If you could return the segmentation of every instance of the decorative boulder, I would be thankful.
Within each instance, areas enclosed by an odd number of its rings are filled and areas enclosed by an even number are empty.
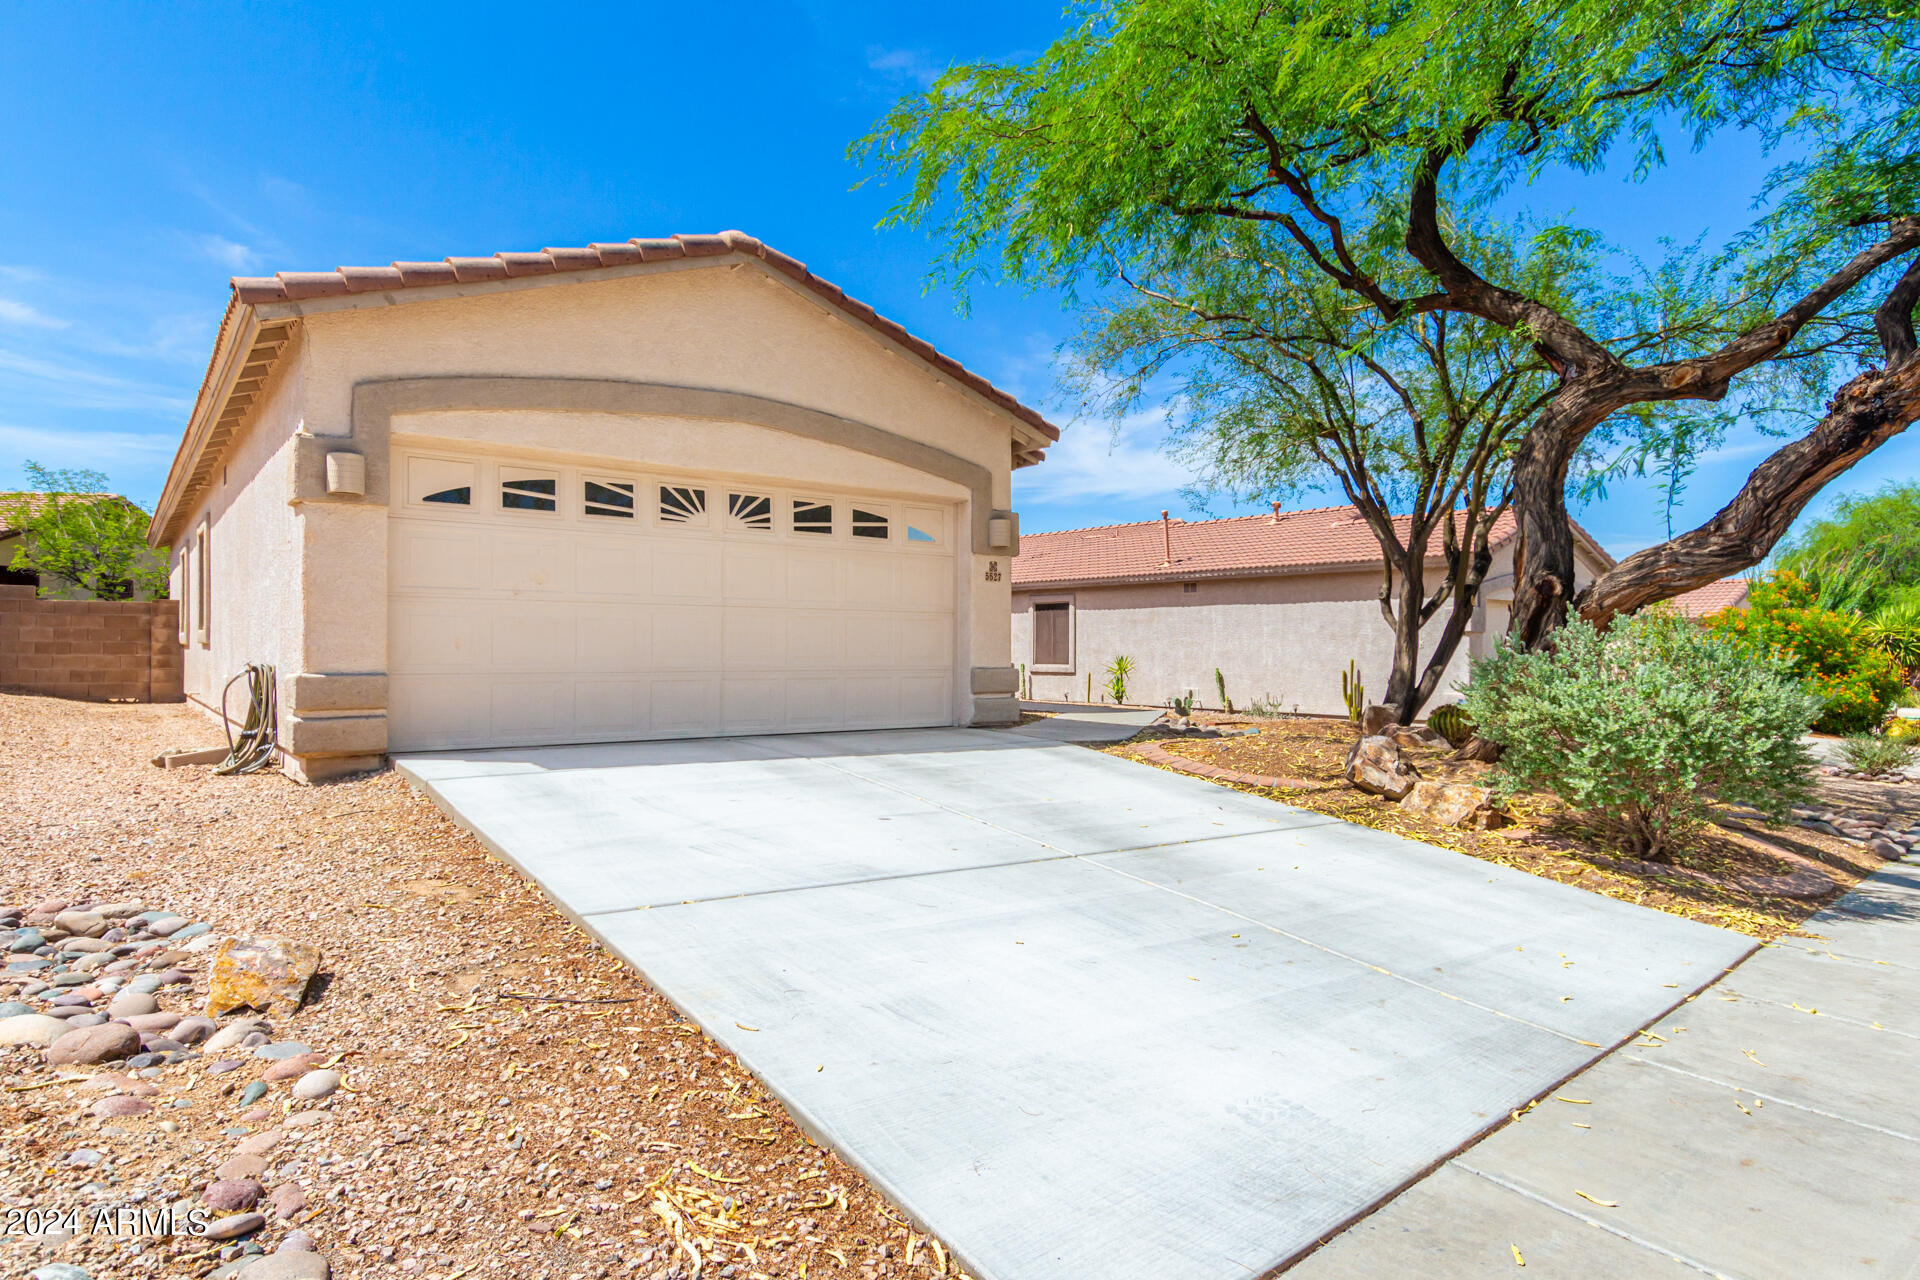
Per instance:
[[[1464,783],[1423,780],[1416,783],[1400,804],[1402,809],[1412,815],[1424,818],[1438,825],[1487,829],[1505,825],[1508,817],[1494,806],[1490,792],[1487,788]]]
[[[1385,732],[1402,748],[1440,748],[1449,745],[1443,736],[1427,726],[1421,725],[1408,726],[1395,724]]]
[[[298,1007],[319,964],[320,952],[315,946],[283,938],[230,938],[221,942],[211,969],[206,1014],[216,1017],[247,1006],[262,1012],[275,1008],[288,1015]]]
[[[1406,796],[1419,781],[1420,775],[1413,765],[1405,760],[1398,745],[1386,736],[1364,736],[1356,742],[1346,758],[1345,777],[1362,790],[1398,801]]]
[[[1393,708],[1379,704],[1364,707],[1359,722],[1362,738],[1383,735],[1397,720],[1397,714]]]

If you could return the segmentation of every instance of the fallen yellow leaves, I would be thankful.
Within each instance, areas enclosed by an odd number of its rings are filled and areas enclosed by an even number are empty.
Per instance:
[[[696,1164],[689,1162],[689,1168],[695,1173],[716,1182],[726,1184],[744,1184],[749,1180],[743,1177],[731,1177],[715,1173]]]
[[[1521,1251],[1517,1245],[1510,1244],[1510,1248],[1516,1265],[1523,1268],[1527,1265]]]
[[[1601,1207],[1613,1208],[1618,1206],[1618,1202],[1599,1198],[1584,1191],[1576,1188],[1575,1194]]]

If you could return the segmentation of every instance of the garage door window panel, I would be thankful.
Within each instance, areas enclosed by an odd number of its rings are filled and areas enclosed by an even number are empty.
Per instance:
[[[635,515],[635,482],[589,477],[583,480],[583,512],[589,517],[633,519]]]
[[[1072,604],[1064,601],[1037,602],[1032,608],[1032,666],[1036,672],[1070,673],[1074,668]]]
[[[411,457],[407,463],[408,498],[411,502],[442,507],[471,507],[477,478],[477,466],[469,461],[424,457]]]
[[[728,495],[729,527],[750,532],[769,533],[773,532],[773,500],[770,496],[739,492],[733,492]]]
[[[708,522],[707,491],[705,487],[663,484],[658,487],[658,518],[662,524],[677,527],[705,527]]]
[[[500,472],[500,506],[504,510],[544,513],[555,513],[558,509],[558,477],[556,473],[504,468]]]
[[[891,526],[890,509],[882,506],[865,505],[851,507],[851,533],[854,538],[879,541],[888,541]]]
[[[834,531],[834,516],[832,504],[818,499],[795,497],[792,508],[793,531],[796,535],[831,536]]]
[[[903,508],[904,542],[911,549],[929,549],[944,546],[946,541],[945,514],[937,508],[913,506]]]

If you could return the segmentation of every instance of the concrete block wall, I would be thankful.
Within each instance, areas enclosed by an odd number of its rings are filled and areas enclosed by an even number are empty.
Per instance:
[[[0,586],[0,686],[82,700],[183,701],[183,658],[178,636],[178,603],[171,600],[149,601],[45,600],[37,597],[33,586]]]

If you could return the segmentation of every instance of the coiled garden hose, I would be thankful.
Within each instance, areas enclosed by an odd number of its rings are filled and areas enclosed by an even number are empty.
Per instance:
[[[277,742],[277,711],[275,671],[271,665],[249,663],[242,672],[231,678],[222,690],[221,715],[229,746],[228,758],[212,771],[217,775],[243,774],[259,770],[272,762]],[[240,735],[236,741],[227,711],[228,697],[232,685],[243,678],[248,680],[248,709]]]

